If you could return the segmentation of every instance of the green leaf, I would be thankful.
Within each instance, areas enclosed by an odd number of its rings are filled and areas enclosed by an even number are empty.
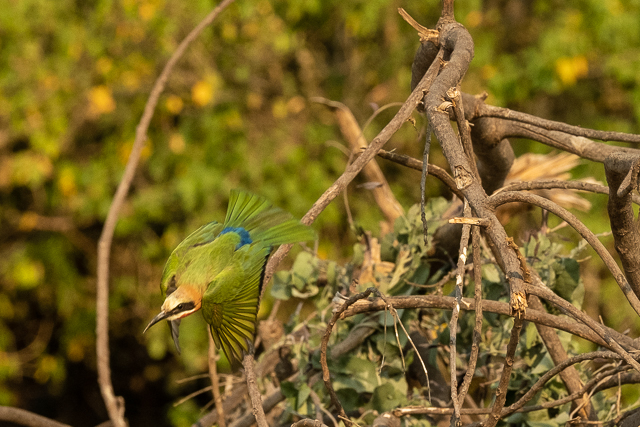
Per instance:
[[[397,382],[389,381],[375,388],[372,398],[371,403],[374,409],[380,413],[389,411],[403,405],[406,401],[406,383],[399,381]]]

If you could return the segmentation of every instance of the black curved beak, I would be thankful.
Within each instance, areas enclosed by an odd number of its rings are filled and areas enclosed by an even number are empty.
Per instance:
[[[168,322],[170,326],[171,334],[178,354],[181,354],[181,351],[179,343],[179,327],[181,320],[177,319],[172,321],[168,321]]]
[[[167,312],[166,314],[163,310],[163,312],[161,312],[153,319],[150,322],[146,327],[143,332],[144,333],[152,326],[162,320],[169,316]]]

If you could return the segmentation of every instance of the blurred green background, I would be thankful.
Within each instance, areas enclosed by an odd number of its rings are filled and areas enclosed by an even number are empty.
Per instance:
[[[183,357],[175,357],[166,328],[151,329],[145,337],[141,331],[160,306],[159,281],[164,261],[178,241],[204,222],[223,219],[230,189],[240,187],[262,194],[299,218],[345,168],[349,155],[331,112],[308,99],[317,95],[346,103],[362,125],[379,106],[404,100],[409,92],[411,63],[419,39],[395,11],[401,6],[422,24],[433,27],[439,16],[440,1],[238,0],[191,45],[169,80],[149,130],[149,138],[127,202],[121,214],[112,251],[110,329],[113,378],[116,394],[124,396],[131,425],[186,425],[209,400],[208,395],[173,408],[172,402],[208,384],[206,378],[179,384],[175,380],[206,372],[206,331],[198,315],[182,324]],[[135,129],[153,82],[182,39],[217,4],[211,1],[141,0],[4,0],[0,20],[0,404],[16,406],[78,426],[95,425],[106,419],[95,373],[95,280],[97,240],[134,139]],[[469,93],[489,92],[487,102],[584,127],[638,133],[640,114],[640,1],[607,0],[559,1],[490,0],[457,2],[456,18],[469,29],[476,43],[476,56],[461,88]],[[621,330],[636,324],[616,306],[621,297],[612,281],[595,261],[582,266],[587,288],[587,311]],[[339,261],[350,257],[356,237],[350,229],[341,197],[318,218],[315,227],[320,235],[319,256]],[[379,160],[397,198],[407,207],[419,200],[419,174]],[[377,234],[382,216],[367,189],[349,187],[349,204],[357,224]],[[417,129],[407,123],[385,147],[420,158],[423,143],[417,136],[425,121],[416,113]],[[592,211],[581,216],[595,233],[607,231],[603,196],[597,196]],[[364,131],[371,139],[398,110],[395,106],[378,115]],[[582,162],[574,176],[604,179],[601,165]],[[527,141],[513,141],[516,154],[551,151],[544,146]],[[429,179],[429,195],[442,194],[441,184]],[[431,157],[436,164],[446,165],[436,146]]]

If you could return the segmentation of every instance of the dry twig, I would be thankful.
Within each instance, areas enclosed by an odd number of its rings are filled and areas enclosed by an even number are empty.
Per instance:
[[[114,233],[119,214],[128,192],[137,167],[144,144],[147,138],[147,131],[160,96],[174,67],[189,45],[234,0],[224,0],[201,21],[185,38],[180,44],[167,63],[156,81],[148,99],[141,119],[136,130],[136,136],[124,172],[113,199],[98,243],[96,316],[97,320],[96,329],[97,338],[96,343],[98,378],[101,393],[111,420],[115,427],[125,427],[127,423],[124,418],[124,399],[115,396],[111,379],[109,344],[109,267],[110,251]]]

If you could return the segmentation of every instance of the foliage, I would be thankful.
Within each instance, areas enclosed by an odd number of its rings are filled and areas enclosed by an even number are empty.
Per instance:
[[[365,236],[354,250],[354,259],[341,266],[332,261],[323,261],[306,252],[298,254],[291,270],[277,273],[272,291],[274,297],[287,300],[292,299],[313,309],[309,314],[291,316],[285,323],[285,331],[291,334],[280,341],[291,350],[299,370],[294,381],[281,384],[288,405],[279,422],[283,424],[294,422],[298,416],[314,418],[315,408],[309,389],[310,379],[319,370],[318,353],[319,341],[325,329],[332,305],[327,305],[334,293],[352,293],[354,280],[359,279],[359,288],[375,287],[388,296],[452,293],[453,277],[444,285],[435,286],[448,266],[437,272],[431,269],[439,263],[429,256],[432,246],[425,247],[418,205],[414,205],[405,216],[397,220],[393,232],[385,235],[380,259],[375,260],[370,270],[366,264],[376,250],[376,241]],[[409,404],[429,406],[426,383],[416,390],[411,390],[416,384],[415,370],[406,367],[419,361],[399,325],[399,336],[394,335],[394,319],[386,311],[367,315],[361,314],[339,321],[329,346],[346,339],[354,329],[366,327],[373,328],[371,334],[355,349],[336,359],[328,359],[333,385],[347,413],[357,422],[370,425],[378,414]],[[538,234],[531,237],[522,250],[529,264],[540,273],[545,285],[580,308],[584,292],[576,260],[581,251],[574,251],[569,258],[555,235]],[[477,368],[471,389],[471,400],[490,404],[497,384],[513,320],[497,314],[485,313]],[[528,323],[523,332],[516,355],[517,367],[511,377],[507,401],[507,405],[515,402],[554,365],[533,323]],[[438,386],[438,378],[443,378],[440,386],[447,387],[444,378],[448,375],[450,311],[424,309],[419,312],[415,310],[397,310],[406,328],[427,337],[427,343],[437,349],[425,363],[429,366],[439,360],[442,372],[431,383],[432,389]],[[483,253],[483,298],[509,302],[508,285],[488,253]],[[565,426],[569,408],[568,404],[558,408],[512,415],[507,422],[519,425],[533,425],[544,420],[547,426]],[[461,315],[457,346],[457,369],[462,374],[466,369],[472,342],[473,311]],[[529,404],[535,405],[561,398],[568,394],[563,383],[557,378],[548,383]],[[426,208],[431,240],[447,204],[443,199],[432,199]],[[327,407],[331,406],[324,384],[319,381],[312,387]],[[603,415],[615,404],[615,398],[596,400]],[[291,345],[293,334],[304,328],[306,340]],[[560,333],[563,346],[571,348],[571,334]],[[584,381],[591,376],[590,370],[577,365]],[[473,297],[473,280],[465,288],[466,297]]]
[[[206,379],[177,384],[175,380],[206,371],[207,336],[200,319],[186,319],[182,329],[183,357],[174,357],[166,329],[140,333],[160,302],[158,284],[164,260],[182,237],[206,221],[222,218],[230,188],[249,188],[300,217],[343,169],[348,159],[334,142],[342,139],[329,112],[309,100],[316,95],[346,102],[363,124],[377,106],[404,99],[408,92],[411,61],[418,41],[413,30],[395,14],[399,3],[379,1],[261,1],[236,3],[190,48],[169,81],[151,126],[143,160],[119,223],[112,253],[110,326],[116,393],[124,395],[132,425],[153,421],[154,425],[188,425],[208,401],[204,396],[172,409],[170,403],[206,385]],[[0,15],[0,380],[0,404],[19,406],[76,425],[94,425],[106,419],[95,381],[95,276],[97,239],[132,144],[136,127],[153,81],[180,41],[214,5],[211,1],[137,0],[54,1],[11,0]],[[489,102],[584,126],[638,132],[640,88],[638,2],[585,0],[568,4],[554,1],[460,2],[456,7],[457,19],[470,29],[476,43],[476,56],[462,89],[471,92],[489,91]],[[273,283],[275,298],[308,301],[306,310],[328,313],[333,292],[349,288],[355,267],[362,264],[367,249],[350,230],[343,204],[336,202],[318,218],[319,259],[302,251],[289,272],[278,273]],[[367,390],[364,400],[350,403],[378,410],[406,400],[395,338],[379,330],[357,356],[364,361],[356,379],[339,383],[343,390]],[[370,280],[383,283],[389,296],[416,291],[410,285],[439,277],[427,262],[413,222],[402,219],[391,236],[379,236],[382,270],[370,269]],[[581,287],[575,277],[577,256],[561,259],[559,250],[543,239],[525,253],[541,267],[562,296],[580,302]],[[367,191],[353,186],[348,202],[359,226],[376,237],[380,215]],[[415,175],[387,163],[383,167],[397,197],[408,206],[420,197]],[[393,138],[393,148],[419,158],[421,151],[416,130],[408,124]],[[439,16],[439,1],[402,4],[419,21],[432,27]],[[635,327],[608,297],[605,307],[585,300],[606,318]],[[291,413],[308,411],[309,394],[287,395]],[[372,136],[393,113],[387,109],[364,130]],[[518,140],[516,152],[541,151],[540,147]],[[362,318],[342,322],[336,335],[342,336]],[[444,338],[445,313],[430,326]],[[594,230],[601,230],[600,214],[585,219]],[[496,277],[486,292],[503,292],[501,281]],[[579,173],[601,179],[601,170],[582,168]],[[353,368],[347,360],[335,362],[340,373]],[[378,382],[379,356],[385,351],[386,361]],[[387,276],[384,263],[393,263],[397,276]],[[431,184],[428,195],[439,196],[443,188]],[[325,318],[300,319],[321,327]],[[297,357],[319,343],[316,335]],[[416,314],[404,311],[402,320],[410,322]],[[433,161],[442,164],[442,156],[436,152]],[[597,266],[587,268],[597,278]],[[79,414],[76,407],[92,408]]]

